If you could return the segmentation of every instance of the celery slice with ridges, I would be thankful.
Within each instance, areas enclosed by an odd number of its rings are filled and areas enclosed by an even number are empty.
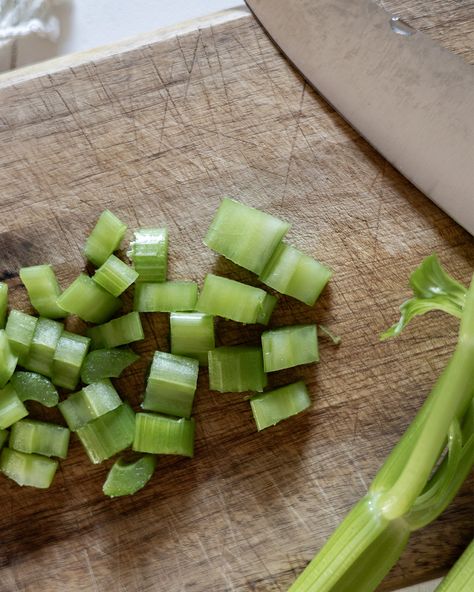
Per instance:
[[[260,431],[271,426],[275,425],[281,421],[299,413],[310,407],[311,402],[305,384],[301,381],[261,394],[253,396],[250,400],[251,407],[258,431]]]
[[[63,324],[57,321],[40,317],[37,322],[35,330],[28,355],[19,359],[19,363],[26,369],[50,377],[52,373],[54,354],[63,330]]]
[[[28,411],[21,400],[16,393],[12,385],[10,383],[0,390],[0,429],[4,429],[9,427],[24,417],[28,415]]]
[[[135,424],[135,414],[129,405],[123,404],[117,408],[79,428],[76,432],[84,447],[91,461],[95,464],[99,463],[109,458],[115,454],[129,447],[132,443],[134,438]]]
[[[110,255],[106,261],[102,265],[94,274],[93,279],[98,284],[107,291],[114,296],[118,296],[121,294],[137,280],[138,273],[117,257],[114,255]]]
[[[122,403],[121,399],[109,379],[104,380],[91,384],[85,387],[80,391],[71,395],[66,399],[59,403],[58,407],[71,431],[76,431],[81,427],[101,416],[102,416],[119,407]]]
[[[474,588],[474,540],[473,540],[443,580],[436,589],[435,592],[471,592]]]
[[[255,391],[259,392],[263,391],[267,383],[267,378],[263,368],[262,348],[255,346],[237,345],[239,346],[227,346],[215,348],[209,352],[209,389],[221,392],[238,392]]]
[[[18,356],[26,357],[29,351],[38,319],[35,317],[14,309],[10,311],[5,329],[13,352]]]
[[[101,266],[113,252],[119,248],[120,244],[126,233],[127,227],[124,223],[109,210],[105,210],[101,214],[96,224],[88,238],[84,250],[86,258],[90,261],[97,267]]]
[[[198,288],[196,283],[191,281],[170,281],[159,283],[138,283],[135,287],[134,310],[141,312],[169,312],[190,311],[194,310],[198,294]]]
[[[270,318],[277,303],[277,297],[268,293],[267,293],[259,311],[256,319],[256,323],[267,325],[269,322]]]
[[[262,271],[278,244],[290,228],[290,224],[266,213],[229,198],[224,198],[217,211],[205,238],[204,243],[210,248],[241,266],[258,274]]]
[[[103,487],[103,493],[112,498],[120,496],[131,495],[142,489],[148,482],[151,478],[155,470],[157,461],[154,455],[146,454],[129,462],[123,457],[119,458],[110,469]]]
[[[142,405],[144,409],[179,417],[190,417],[198,379],[199,365],[198,360],[164,352],[156,351],[154,355],[147,383],[144,400]]]
[[[214,349],[215,345],[214,320],[212,316],[201,313],[193,312],[187,313],[171,313],[170,318],[170,331],[171,353],[197,359],[200,365],[208,365],[208,351]]]
[[[135,435],[133,445],[133,450],[139,452],[144,452],[152,454],[180,455],[182,456],[193,457],[194,453],[194,444],[195,424],[194,419],[174,418],[153,413],[137,413],[136,418]]]
[[[9,448],[5,448],[1,451],[0,460],[0,470],[8,477],[21,486],[28,486],[45,489],[49,488],[54,478],[58,465],[58,461],[52,459],[44,456],[33,454],[28,454],[16,451]]]
[[[16,355],[12,351],[7,335],[4,329],[0,329],[0,388],[4,387],[11,377],[16,367],[18,359]]]
[[[21,268],[19,272],[20,277],[27,290],[32,305],[37,311],[42,316],[50,318],[62,318],[66,316],[66,312],[57,302],[61,292],[55,273],[51,265],[45,264]]]
[[[112,320],[107,323],[88,329],[87,334],[92,339],[92,349],[112,348],[144,339],[144,334],[139,313],[135,311]]]
[[[20,452],[38,454],[49,457],[53,456],[61,458],[66,458],[68,449],[70,434],[69,429],[59,425],[31,419],[23,419],[13,424],[10,436],[9,447]]]
[[[56,406],[59,400],[58,392],[50,380],[43,375],[33,372],[18,371],[13,374],[11,381],[11,385],[22,402],[32,400],[50,408]]]
[[[125,368],[132,364],[139,359],[139,356],[129,349],[99,349],[91,352],[87,355],[81,370],[81,380],[86,384],[90,384],[94,382],[100,381],[106,378],[119,377]]]
[[[82,366],[90,345],[90,338],[63,330],[53,358],[52,377],[53,383],[59,386],[70,390],[74,390],[78,383]]]
[[[1,450],[7,441],[9,437],[9,431],[5,429],[0,429],[0,450]]]
[[[317,333],[316,325],[303,325],[295,326],[283,327],[264,332],[261,337],[264,366],[265,372],[271,372],[313,362],[319,361]]]
[[[0,329],[5,328],[5,324],[7,315],[8,303],[8,285],[4,282],[0,282]]]
[[[127,253],[133,263],[134,269],[139,273],[138,282],[162,282],[166,281],[167,271],[168,249],[168,233],[166,228],[144,228],[134,232],[134,239],[130,245],[130,249]]]
[[[293,247],[284,243],[280,243],[259,278],[265,284],[283,294],[291,296],[311,306],[313,305],[332,276],[332,272],[328,267]]]
[[[85,274],[80,274],[62,294],[58,301],[61,307],[71,314],[75,314],[83,320],[94,323],[104,323],[121,307],[121,300],[110,294]]]
[[[259,288],[253,287],[234,280],[212,274],[208,274],[205,279],[203,287],[196,304],[196,310],[210,315],[219,316],[239,322],[246,323],[256,323],[258,318],[262,316],[263,312],[267,310],[268,305],[266,302],[267,292]]]

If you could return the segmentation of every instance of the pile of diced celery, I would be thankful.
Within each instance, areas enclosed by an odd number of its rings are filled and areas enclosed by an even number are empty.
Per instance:
[[[131,266],[113,253],[119,249],[128,227],[107,209],[101,214],[83,249],[87,260],[97,268],[92,276],[82,273],[63,291],[50,264],[22,268],[19,274],[38,317],[15,309],[8,311],[8,284],[0,284],[0,471],[18,484],[47,489],[52,483],[59,461],[67,456],[70,432],[75,432],[92,463],[100,463],[130,448],[132,452],[114,461],[102,490],[110,497],[133,494],[146,485],[155,471],[157,455],[193,456],[195,428],[192,412],[200,366],[208,366],[209,388],[221,392],[252,392],[249,401],[258,431],[309,408],[310,400],[305,384],[300,381],[266,392],[267,373],[319,361],[317,325],[293,325],[262,331],[260,343],[216,347],[214,316],[242,323],[268,324],[279,299],[265,290],[213,274],[206,275],[201,291],[193,280],[167,280],[168,238],[167,228],[143,228],[136,231],[127,253]],[[209,248],[258,275],[260,283],[312,306],[332,275],[330,269],[282,240],[291,225],[271,215],[225,197],[218,208],[204,241]],[[120,396],[111,380],[140,358],[129,346],[145,337],[139,313],[170,312],[170,352],[155,351],[147,379],[140,413],[136,413]],[[32,400],[48,407],[58,407],[68,427],[29,418],[27,402]],[[73,314],[89,324],[85,336],[68,331],[60,320]],[[121,295],[133,285],[134,311],[114,317],[122,307]],[[56,387],[73,392],[59,395]]]

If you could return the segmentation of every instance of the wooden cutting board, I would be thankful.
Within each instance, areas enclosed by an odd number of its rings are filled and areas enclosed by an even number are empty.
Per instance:
[[[395,171],[303,82],[276,50],[251,16],[163,41],[150,40],[52,64],[49,73],[22,72],[0,79],[0,277],[9,283],[12,305],[27,310],[27,301],[17,273],[20,266],[52,262],[64,287],[84,268],[81,247],[101,209],[112,210],[132,228],[167,224],[170,232],[170,279],[188,278],[200,282],[209,270],[257,285],[255,277],[214,255],[201,242],[221,196],[230,195],[293,222],[289,241],[333,267],[336,276],[314,309],[281,297],[271,325],[312,322],[324,323],[343,337],[339,348],[321,338],[321,363],[271,375],[270,384],[279,385],[301,377],[308,383],[313,403],[311,410],[258,435],[245,396],[208,392],[206,371],[201,374],[196,406],[197,434],[195,459],[163,458],[151,484],[134,498],[105,500],[100,489],[111,462],[92,467],[75,438],[50,491],[35,491],[0,478],[0,591],[118,591],[217,592],[284,591],[367,487],[377,469],[423,401],[456,342],[457,322],[440,314],[419,320],[398,340],[381,343],[377,336],[397,318],[397,305],[408,296],[407,277],[422,258],[436,251],[449,271],[466,284],[474,268],[474,240]],[[472,535],[472,480],[439,522],[417,534],[382,589],[420,581],[447,570]],[[471,61],[473,57],[471,4],[451,1],[385,3]],[[147,365],[155,349],[168,349],[168,320],[165,314],[142,315],[147,339],[133,348],[144,357],[116,383],[120,393],[138,409]],[[258,342],[261,329],[218,321],[219,343]],[[31,406],[32,414],[60,421],[59,414]]]

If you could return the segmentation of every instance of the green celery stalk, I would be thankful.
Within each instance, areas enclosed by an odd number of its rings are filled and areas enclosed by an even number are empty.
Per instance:
[[[153,413],[136,413],[135,435],[133,445],[133,450],[139,452],[144,452],[152,454],[180,455],[189,457],[193,457],[194,453],[194,442],[195,426],[194,419],[178,418],[180,419]]]
[[[18,358],[12,351],[10,345],[5,329],[0,329],[0,388],[3,388],[12,376],[17,364]]]
[[[58,392],[50,380],[44,376],[35,372],[16,371],[13,375],[10,383],[21,401],[35,401],[49,408],[56,406],[59,400]]]
[[[137,280],[138,273],[114,255],[110,255],[108,258],[94,274],[93,280],[108,292],[114,296],[118,297]]]
[[[261,336],[264,367],[265,372],[271,372],[300,365],[319,361],[318,343],[317,336],[317,329],[316,325],[301,325],[295,326],[283,327],[264,332]]]
[[[130,244],[130,249],[127,253],[131,259],[135,270],[138,274],[137,282],[162,282],[166,281],[167,271],[168,249],[168,232],[166,228],[144,228],[134,232],[134,239]]]
[[[171,313],[170,318],[170,331],[171,353],[197,359],[200,365],[208,365],[208,351],[214,349],[215,345],[214,320],[212,316],[196,312],[190,312],[188,313]]]
[[[135,414],[129,405],[123,404],[117,408],[78,428],[76,432],[84,447],[88,456],[92,463],[96,464],[101,462],[129,447],[132,443],[134,438],[135,424]]]
[[[198,294],[198,288],[196,283],[191,281],[169,281],[160,283],[138,283],[135,287],[134,310],[141,312],[171,312],[190,311],[194,310]]]
[[[12,426],[9,443],[9,447],[14,450],[21,452],[38,454],[49,457],[54,456],[61,458],[66,458],[69,444],[70,431],[66,428],[62,426],[50,423],[29,419],[22,419]]]
[[[465,299],[457,346],[448,364],[435,384],[430,395],[396,447],[389,456],[372,483],[367,494],[351,511],[318,554],[290,588],[291,592],[338,592],[342,590],[372,592],[402,553],[411,531],[421,527],[436,518],[453,498],[474,462],[474,413],[473,408],[474,360],[474,277]],[[447,455],[442,458],[446,441],[448,445]]]
[[[314,304],[331,277],[333,273],[328,267],[293,247],[284,243],[280,243],[266,266],[259,276],[260,281],[281,293],[295,298],[311,306]]]
[[[87,355],[81,369],[81,379],[85,384],[89,384],[100,381],[107,378],[115,378],[119,377],[125,368],[137,361],[140,357],[129,349],[99,349],[91,352]]]
[[[8,285],[4,282],[0,282],[0,329],[5,328],[5,324],[7,315],[8,303]]]
[[[305,384],[301,381],[264,393],[252,396],[250,400],[251,409],[257,426],[258,431],[275,425],[281,421],[297,414],[305,410],[310,407],[311,403]]]
[[[90,345],[90,338],[63,330],[54,354],[52,372],[52,379],[53,383],[61,387],[71,390],[75,389],[79,380],[82,366]]]
[[[50,264],[33,266],[21,268],[19,274],[21,279],[27,290],[32,305],[40,315],[49,318],[62,318],[66,316],[66,312],[58,303],[58,299],[61,294],[61,289],[59,285],[53,269]]]
[[[143,488],[151,478],[155,470],[157,461],[154,455],[145,454],[134,460],[129,462],[123,457],[119,458],[110,469],[103,487],[103,493],[112,498],[127,495],[132,495]]]
[[[81,273],[73,282],[62,294],[58,300],[59,305],[70,314],[74,314],[83,320],[93,323],[103,323],[110,319],[113,314],[121,307],[121,300],[113,296],[96,283],[93,279],[86,275]]]
[[[60,338],[63,331],[63,324],[53,320],[42,317],[40,317],[36,325],[28,355],[19,359],[19,362],[25,369],[42,374],[49,377],[52,375],[54,355]]]
[[[205,245],[239,265],[257,274],[261,273],[280,241],[290,228],[290,224],[266,213],[229,198],[223,198],[204,240]]]
[[[88,238],[84,250],[86,258],[90,261],[97,267],[101,266],[108,258],[111,254],[119,248],[120,244],[126,233],[127,226],[109,210],[105,210],[101,214],[96,224]]]
[[[198,360],[159,351],[155,351],[147,383],[144,399],[142,405],[144,409],[179,417],[189,418],[191,414],[197,383],[199,368]]]
[[[26,357],[29,352],[38,320],[37,318],[22,312],[14,309],[10,311],[5,329],[12,350],[15,355],[22,357]]]
[[[24,417],[28,415],[28,411],[21,400],[16,393],[12,385],[9,383],[2,389],[0,389],[0,429],[4,429],[9,427]]]
[[[97,349],[112,348],[145,339],[139,313],[137,312],[131,312],[127,314],[112,320],[107,323],[94,327],[88,329],[87,334],[89,338],[90,336],[92,349]]]
[[[262,303],[261,307],[259,311],[256,319],[256,323],[266,325],[269,323],[271,316],[276,305],[278,301],[277,297],[268,293],[267,293]]]
[[[0,458],[0,471],[21,486],[28,486],[45,489],[50,487],[54,478],[58,465],[57,461],[44,456],[33,454],[28,454],[13,450],[9,448],[5,448],[1,451]]]
[[[473,540],[453,567],[437,588],[435,592],[471,592],[474,588],[474,540]]]
[[[237,345],[239,346],[227,346],[219,347],[209,351],[209,389],[221,392],[237,392],[256,391],[261,392],[267,384],[267,378],[263,368],[262,348],[255,346]]]
[[[256,323],[260,317],[266,320],[268,308],[267,292],[259,288],[253,287],[234,280],[212,274],[208,274],[205,279],[204,285],[197,301],[196,308],[197,311],[215,316],[219,316],[239,322],[244,323]]]

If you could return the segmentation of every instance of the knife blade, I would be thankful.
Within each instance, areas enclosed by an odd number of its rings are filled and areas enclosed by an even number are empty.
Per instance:
[[[421,32],[417,31],[370,0],[246,0],[247,4],[274,42],[315,89],[379,152],[408,179],[474,236],[474,68],[460,57],[443,48]]]

